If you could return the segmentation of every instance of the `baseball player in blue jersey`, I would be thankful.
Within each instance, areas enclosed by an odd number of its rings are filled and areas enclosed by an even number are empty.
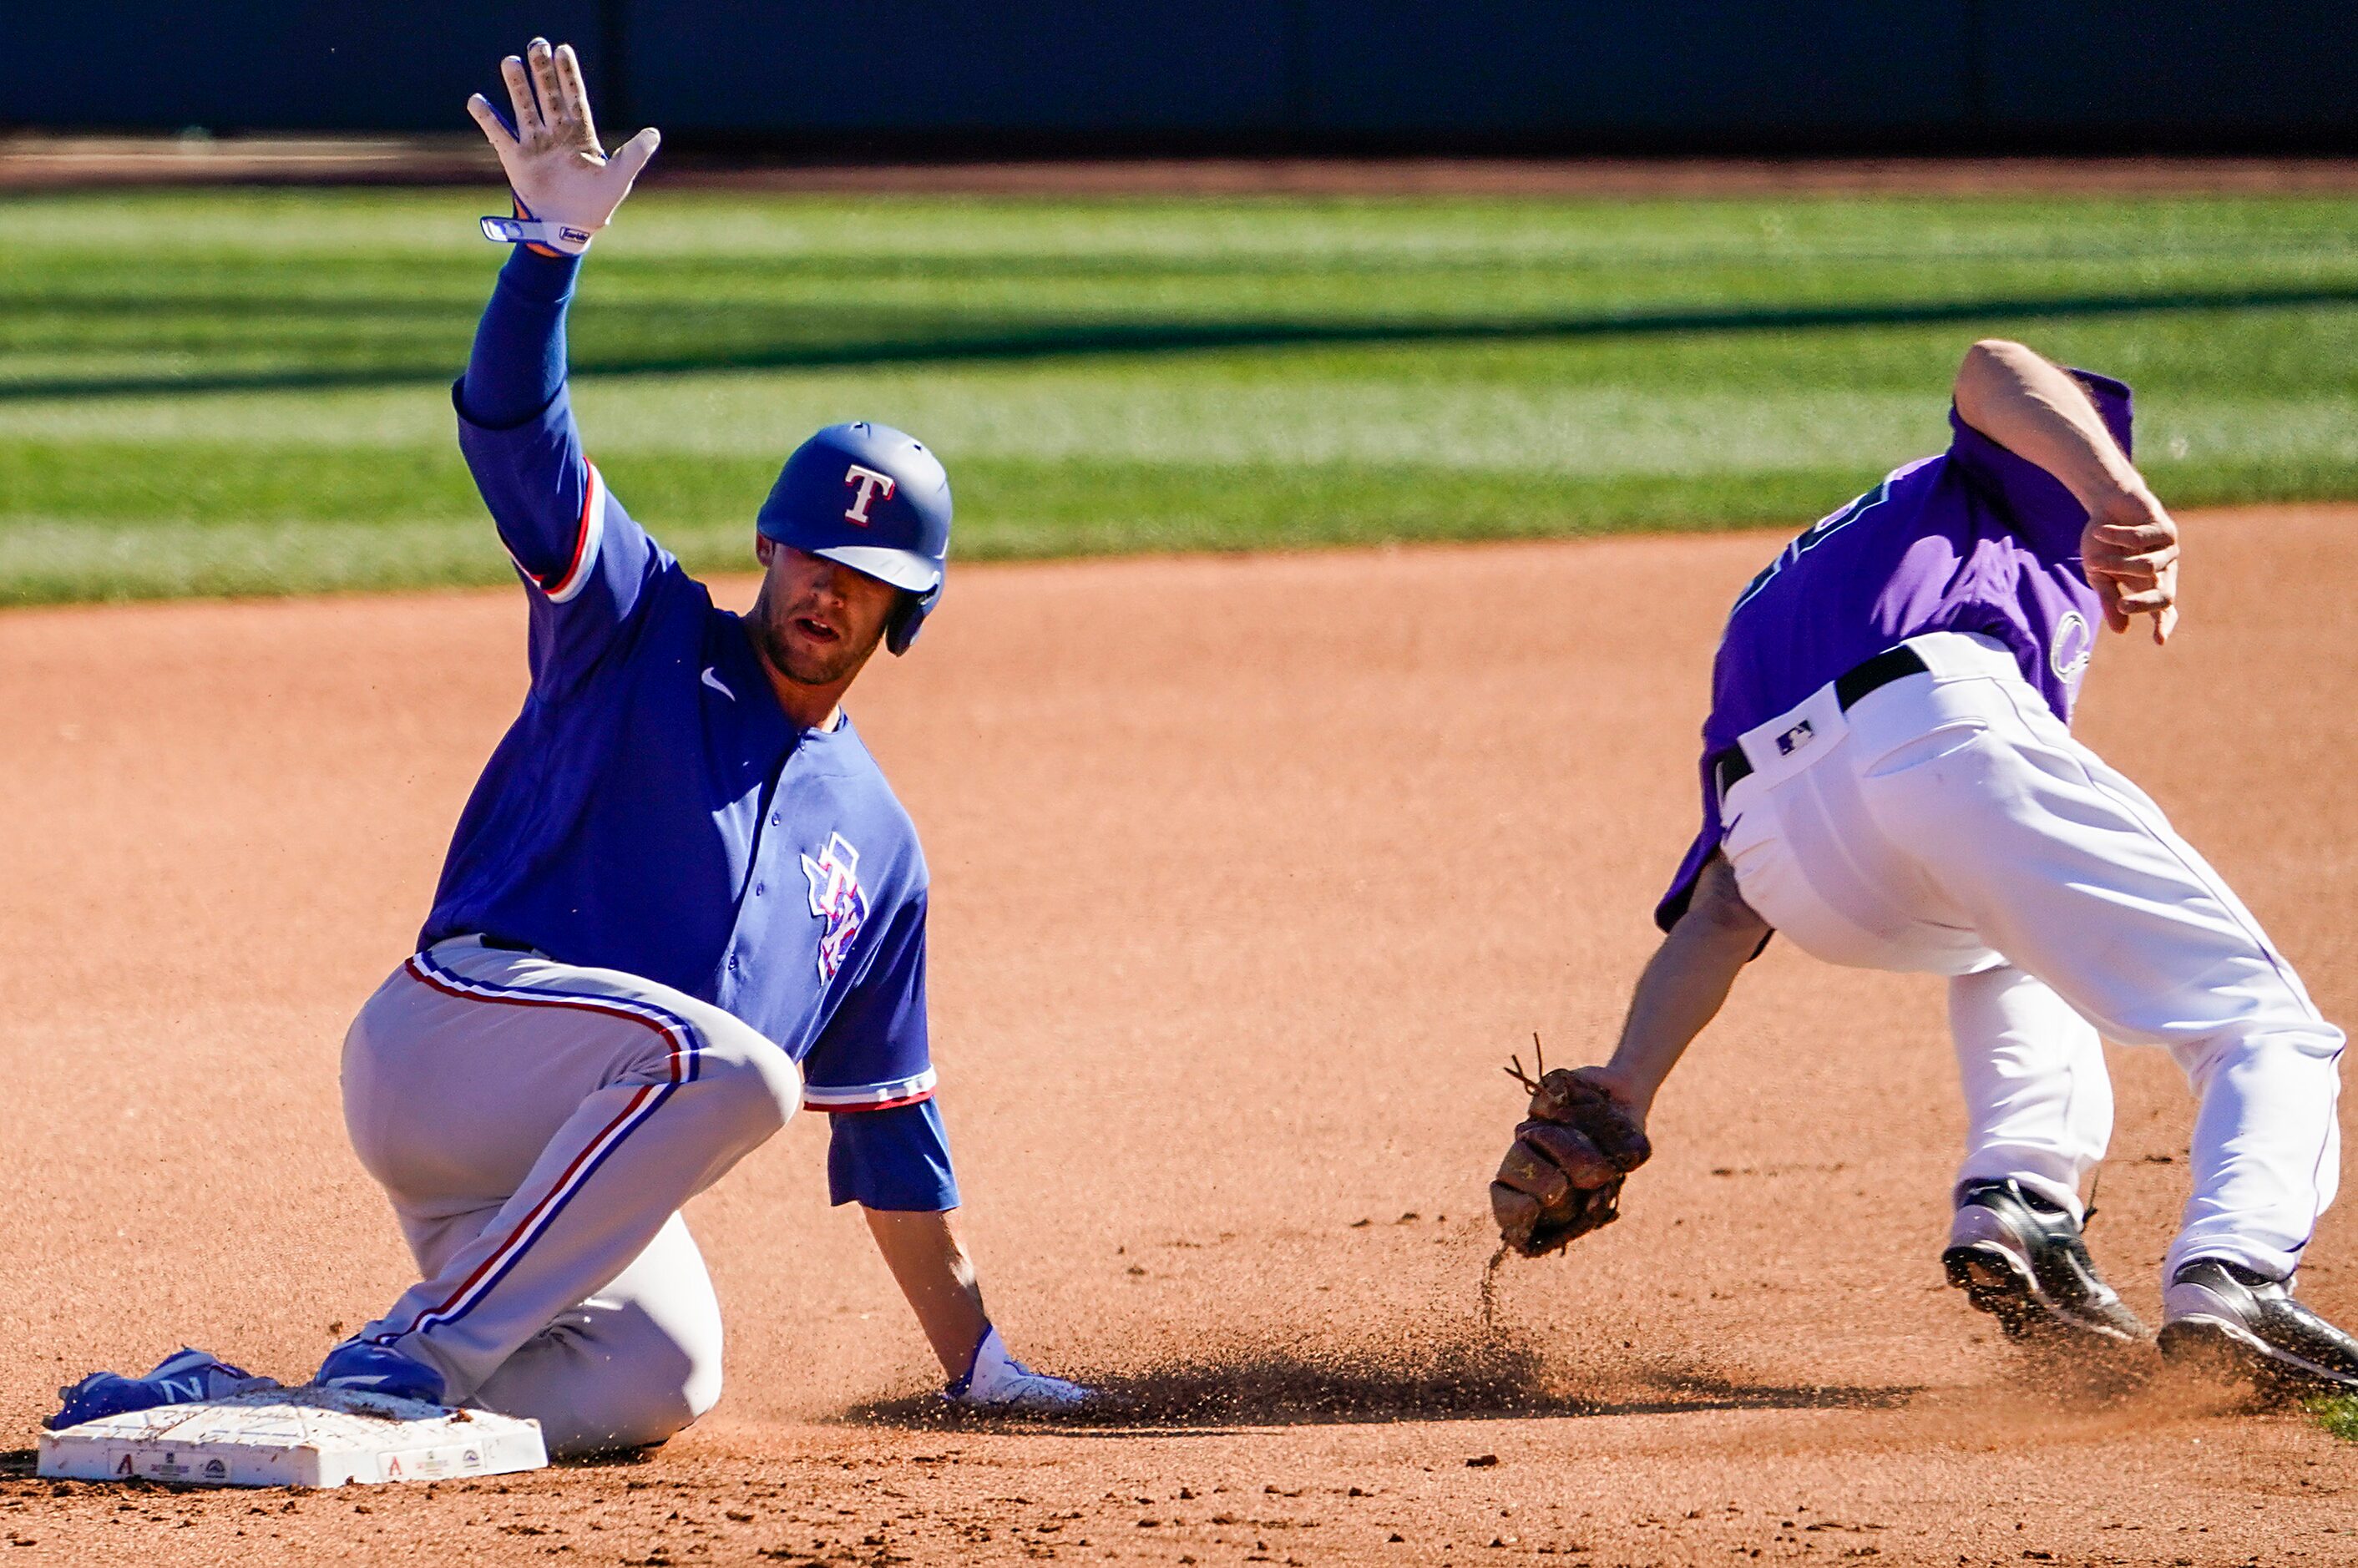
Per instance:
[[[1611,1219],[1623,1178],[1648,1157],[1644,1121],[1660,1086],[1773,931],[1830,962],[1944,976],[1969,1124],[1945,1265],[1949,1280],[2012,1334],[2133,1343],[2147,1331],[2096,1272],[2081,1236],[2083,1186],[2106,1151],[2113,1105],[2099,1036],[2169,1049],[2201,1098],[2191,1141],[2192,1193],[2164,1264],[2163,1353],[2268,1381],[2358,1389],[2358,1343],[2293,1297],[2293,1275],[2338,1180],[2337,1094],[2343,1033],[2323,1019],[2258,923],[2146,795],[2073,738],[2067,727],[2101,624],[2120,632],[2145,615],[2164,642],[2176,620],[2177,528],[2130,461],[2130,391],[2109,378],[2059,369],[2017,343],[1976,343],[1956,378],[1949,451],[1904,467],[1792,541],[1739,595],[1719,648],[1704,740],[1701,828],[1656,915],[1667,936],[1639,981],[1618,1047],[1606,1066],[1544,1073],[1491,1193],[1506,1242],[1543,1252]]]
[[[806,1105],[831,1114],[829,1180],[836,1203],[858,1202],[949,1379],[946,1396],[964,1406],[1051,1413],[1084,1404],[1087,1392],[1011,1358],[948,1217],[958,1202],[929,1060],[925,986],[927,872],[912,825],[838,702],[878,644],[903,653],[940,598],[952,514],[947,479],[934,455],[906,434],[869,423],[821,429],[790,457],[755,523],[763,584],[749,615],[726,611],[628,514],[583,453],[565,387],[565,315],[585,253],[656,146],[653,129],[604,156],[573,51],[537,41],[503,63],[514,126],[479,95],[469,105],[510,176],[516,214],[485,221],[486,232],[513,244],[455,395],[461,448],[528,594],[530,692],[462,812],[418,946],[362,1009],[345,1042],[342,1097],[355,1152],[389,1195],[422,1276],[389,1310],[327,1357],[318,1381],[537,1418],[554,1454],[641,1446],[664,1441],[711,1408],[720,1390],[721,1320],[703,1262],[678,1210]],[[249,1385],[238,1369],[186,1351],[142,1380],[101,1374],[72,1390],[56,1424]]]

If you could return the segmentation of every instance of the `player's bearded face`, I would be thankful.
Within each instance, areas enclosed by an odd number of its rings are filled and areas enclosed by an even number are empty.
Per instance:
[[[827,686],[848,678],[859,670],[879,643],[898,598],[899,589],[839,564],[784,546],[773,546],[752,621],[765,657],[775,669],[800,685]]]

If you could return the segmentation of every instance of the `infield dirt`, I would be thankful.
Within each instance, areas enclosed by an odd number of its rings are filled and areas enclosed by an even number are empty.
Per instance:
[[[654,1459],[501,1481],[319,1494],[183,1492],[37,1482],[27,1448],[54,1386],[96,1366],[144,1366],[185,1341],[290,1379],[407,1282],[392,1217],[346,1149],[334,1082],[342,1026],[414,935],[458,806],[523,689],[521,611],[512,592],[29,611],[0,615],[0,962],[11,1235],[0,1283],[0,1528],[10,1562],[660,1563],[1076,1561],[1345,1563],[2333,1563],[2358,1560],[2357,1456],[2297,1414],[2248,1412],[2129,1367],[2076,1380],[2021,1357],[1942,1285],[1937,1263],[1958,1121],[1937,984],[1823,968],[1774,945],[1656,1111],[1657,1159],[1631,1183],[1623,1222],[1554,1260],[1508,1265],[1484,1325],[1485,1185],[1521,1098],[1498,1069],[1538,1031],[1559,1063],[1596,1054],[1653,940],[1647,912],[1693,824],[1693,740],[1719,616],[1774,538],[1755,535],[1261,557],[1106,561],[964,571],[913,656],[874,667],[851,706],[929,847],[936,1050],[988,1296],[1020,1354],[1129,1391],[1128,1421],[1071,1431],[944,1422],[925,1398],[930,1364],[855,1217],[824,1206],[822,1117],[806,1116],[689,1209],[730,1314],[729,1389],[719,1411]],[[2358,510],[2192,518],[2185,627],[2169,650],[2109,639],[2091,680],[2082,733],[2149,788],[2257,909],[2333,1017],[2358,1011],[2348,892],[2358,851],[2358,667],[2349,650]],[[2121,1108],[2093,1244],[2140,1312],[2183,1191],[2190,1100],[2166,1058],[2116,1051]],[[2358,1320],[2358,1261],[2346,1209],[2328,1217],[2303,1281],[2322,1311]]]

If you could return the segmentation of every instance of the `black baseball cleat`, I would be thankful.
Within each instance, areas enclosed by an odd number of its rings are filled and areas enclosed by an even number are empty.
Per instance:
[[[2166,1289],[2159,1348],[2169,1359],[2276,1388],[2358,1391],[2358,1339],[2331,1325],[2293,1297],[2289,1281],[2279,1281],[2242,1265],[2205,1257],[2182,1264]]]
[[[1974,1308],[1993,1314],[2009,1338],[2059,1330],[2115,1344],[2132,1344],[2149,1337],[2144,1325],[2097,1273],[2075,1221],[2068,1211],[2007,1179],[1968,1184],[1960,1201],[1942,1260],[1950,1284],[1964,1292]]]

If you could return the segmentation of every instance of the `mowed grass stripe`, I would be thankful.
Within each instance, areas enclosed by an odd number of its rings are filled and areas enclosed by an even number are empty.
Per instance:
[[[946,455],[958,495],[958,551],[970,557],[1144,549],[1221,549],[1807,521],[1899,461],[1943,443],[1942,389],[1966,340],[2001,330],[2136,384],[2141,457],[2173,501],[2358,495],[2358,203],[2340,199],[1868,200],[1718,202],[989,200],[743,198],[651,189],[599,245],[575,317],[576,392],[590,446],[632,508],[699,568],[741,562],[747,519],[786,449],[819,422],[871,416],[913,428]],[[506,571],[456,453],[446,393],[500,256],[471,230],[482,199],[466,192],[213,191],[0,199],[0,601],[496,580]]]

